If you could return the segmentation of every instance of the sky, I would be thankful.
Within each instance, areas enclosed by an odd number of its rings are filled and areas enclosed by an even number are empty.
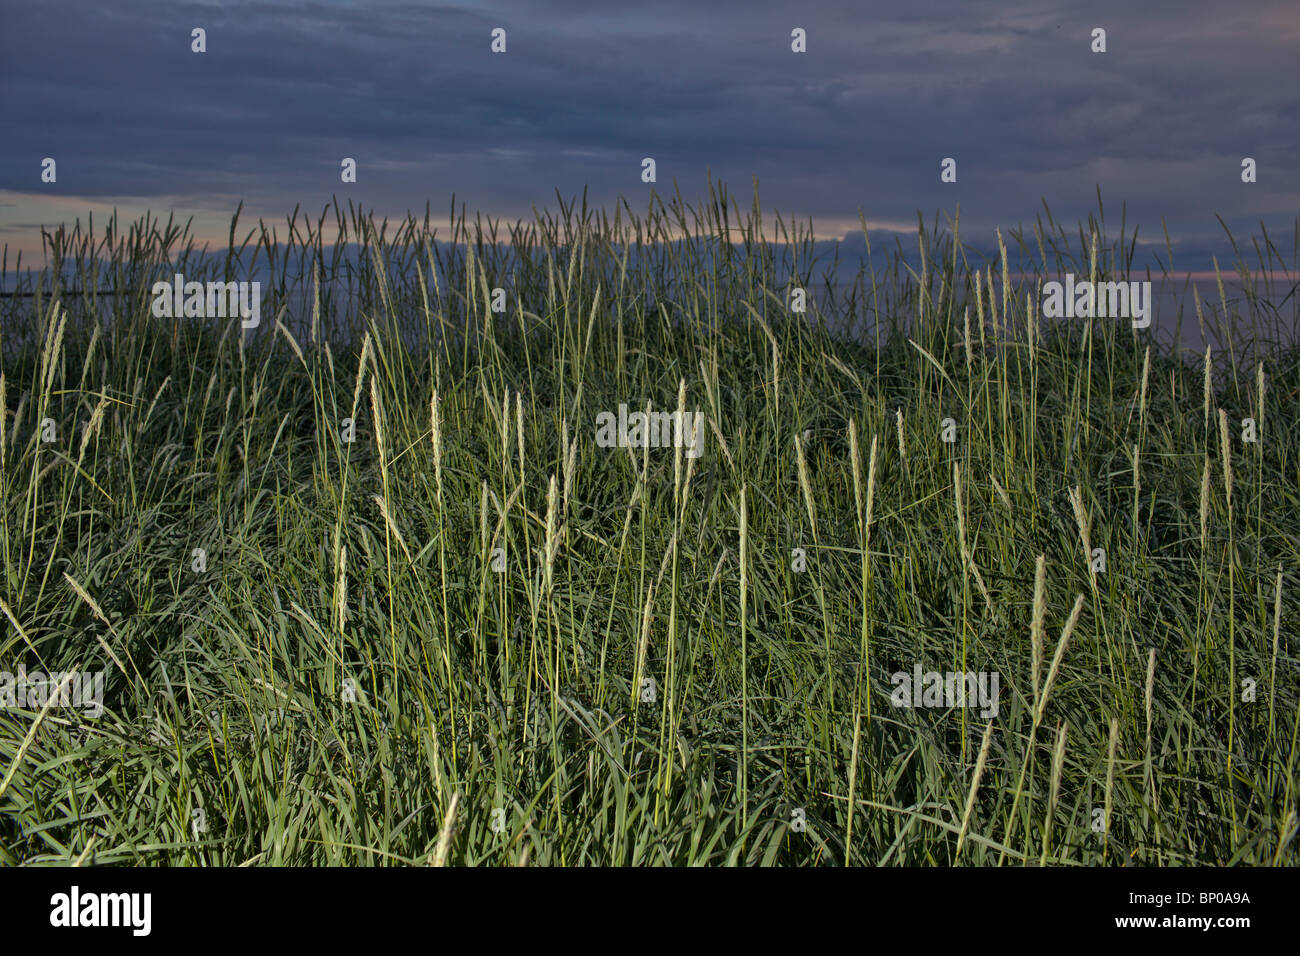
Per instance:
[[[764,211],[811,222],[818,239],[857,233],[860,214],[871,228],[914,231],[918,213],[950,217],[960,205],[963,239],[1032,224],[1047,202],[1057,220],[1072,224],[1096,210],[1099,187],[1109,223],[1127,203],[1127,222],[1162,249],[1167,226],[1178,270],[1202,271],[1230,251],[1217,215],[1245,241],[1263,226],[1289,252],[1300,207],[1300,9],[1299,0],[1060,2],[1053,0],[859,2],[494,0],[482,3],[350,2],[113,2],[0,0],[0,243],[37,266],[41,228],[118,210],[120,218],[175,212],[215,247],[225,243],[231,214],[242,200],[246,217],[280,221],[298,205],[317,217],[333,195],[396,218],[429,205],[444,220],[453,196],[471,212],[512,221],[587,191],[589,203],[612,208],[619,196],[644,213],[652,190],[702,199],[711,175],[749,206],[756,176]],[[357,159],[357,182],[339,181],[343,157]],[[940,182],[940,163],[955,158],[957,182]],[[1257,182],[1241,182],[1242,158],[1256,160]],[[641,181],[644,157],[656,159],[656,184]],[[191,52],[193,28],[206,30],[206,53]],[[56,159],[57,182],[41,182],[44,158]],[[491,52],[492,30],[506,30],[506,53]],[[791,51],[794,28],[805,29],[807,53]],[[1091,51],[1096,27],[1106,30],[1106,53]]]

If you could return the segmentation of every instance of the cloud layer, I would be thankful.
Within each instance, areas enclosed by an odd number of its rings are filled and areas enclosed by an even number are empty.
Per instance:
[[[0,242],[30,247],[34,223],[55,224],[90,208],[189,210],[216,224],[243,199],[254,216],[283,217],[297,204],[316,212],[335,194],[387,213],[447,208],[453,193],[473,210],[514,219],[586,189],[597,205],[623,195],[642,209],[650,189],[639,180],[641,157],[656,158],[660,192],[679,186],[687,200],[703,196],[709,173],[746,198],[757,175],[764,207],[816,221],[819,236],[854,230],[860,210],[870,223],[903,225],[960,203],[964,235],[1034,221],[1045,198],[1067,223],[1094,210],[1099,185],[1110,216],[1126,200],[1129,220],[1163,243],[1161,219],[1184,247],[1202,253],[1221,241],[1215,214],[1248,233],[1261,222],[1287,232],[1300,206],[1300,100],[1293,91],[1300,27],[1293,0],[1253,0],[1231,7],[1204,0],[1072,4],[1053,0],[879,3],[624,4],[504,1],[480,4],[215,2],[151,5],[73,2],[7,6],[0,14],[0,108],[6,118],[6,144],[0,151]],[[958,160],[958,183],[941,184],[938,165],[945,156]],[[1259,183],[1240,183],[1242,156],[1258,160]],[[339,161],[357,158],[358,183],[339,183]],[[40,183],[40,160],[58,159],[58,184]],[[492,28],[507,29],[508,53],[489,52]],[[807,54],[790,52],[791,28],[807,29]],[[190,53],[190,30],[206,29],[208,53]],[[1106,28],[1108,53],[1090,52],[1090,31]]]

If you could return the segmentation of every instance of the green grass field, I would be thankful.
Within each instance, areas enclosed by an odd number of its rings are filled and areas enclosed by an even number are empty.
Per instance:
[[[1117,318],[1040,322],[1035,282],[1071,271],[1100,278],[1123,273],[1130,236],[1107,239],[1096,218],[1071,237],[1053,223],[997,240],[1037,265],[1038,278],[971,256],[957,231],[920,226],[911,265],[880,248],[851,299],[826,306],[805,230],[764,221],[717,190],[697,207],[676,200],[612,217],[569,205],[507,230],[456,215],[435,250],[428,220],[383,225],[360,212],[231,235],[231,259],[305,279],[294,311],[286,280],[269,283],[256,333],[229,319],[154,319],[148,286],[194,249],[174,223],[60,233],[52,241],[63,289],[0,304],[0,670],[106,672],[102,717],[64,706],[0,708],[0,862],[13,864],[346,865],[1293,865],[1297,862],[1300,530],[1300,360],[1275,331],[1296,302],[1189,300],[1194,322],[1239,330],[1231,345],[1184,362]],[[650,407],[703,413],[701,455],[680,447],[600,447],[597,415]],[[997,706],[895,706],[896,672],[996,673]],[[364,252],[346,295],[313,278],[340,272],[324,234],[338,224]],[[96,256],[126,296],[92,302]],[[794,251],[795,281],[779,273],[772,235]],[[885,318],[865,335],[843,331],[849,313]],[[680,235],[731,239],[706,258]],[[790,310],[792,284],[809,289],[808,313]]]

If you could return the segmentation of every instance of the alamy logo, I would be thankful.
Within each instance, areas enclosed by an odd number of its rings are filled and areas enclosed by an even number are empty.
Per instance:
[[[890,699],[894,707],[969,707],[978,704],[982,709],[979,716],[990,718],[997,717],[1000,677],[998,672],[924,672],[918,662],[911,673],[900,671],[893,674],[890,681],[895,685]]]
[[[1053,281],[1045,283],[1042,290],[1043,294],[1042,313],[1045,318],[1097,318],[1133,318],[1132,328],[1147,328],[1151,321],[1151,281],[1116,282],[1112,281],[1095,283],[1089,280],[1076,281],[1073,274],[1067,272],[1064,283]]]
[[[68,893],[56,893],[51,898],[50,924],[54,927],[131,927],[135,936],[148,936],[151,931],[151,893],[103,893],[91,892],[81,893],[78,886],[73,885]]]
[[[45,707],[48,701],[51,707],[72,707],[84,710],[88,717],[97,718],[103,714],[104,672],[53,672],[46,674],[40,671],[27,672],[21,665],[17,675],[0,670],[0,708],[24,707],[35,710]]]
[[[151,289],[153,297],[152,315],[159,318],[202,317],[240,317],[242,328],[256,328],[260,323],[260,282],[184,281],[184,275],[177,273],[171,283],[160,279]]]
[[[615,447],[646,448],[683,447],[687,457],[696,458],[703,453],[703,413],[645,411],[629,412],[627,404],[619,404],[617,415],[609,410],[596,415],[596,444],[603,448]]]

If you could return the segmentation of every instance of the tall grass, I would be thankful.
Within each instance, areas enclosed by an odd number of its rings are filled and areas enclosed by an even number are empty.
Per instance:
[[[236,214],[224,263],[199,258],[184,226],[152,222],[51,235],[49,268],[4,302],[0,333],[0,670],[107,670],[106,714],[94,721],[69,708],[0,709],[0,860],[10,863],[281,864],[882,864],[1061,865],[1295,864],[1300,673],[1293,643],[1300,587],[1300,366],[1279,332],[1296,308],[1278,295],[1193,304],[1225,348],[1189,365],[1117,319],[1045,324],[1037,315],[1037,281],[1070,270],[1100,279],[1128,276],[1134,237],[1107,238],[1100,217],[1080,227],[1078,248],[1054,221],[1008,238],[1037,268],[1013,272],[1003,236],[996,260],[981,261],[950,232],[918,227],[918,259],[877,250],[849,289],[819,279],[809,232],[781,219],[770,233],[720,187],[699,205],[654,200],[646,217],[570,204],[504,230],[453,210],[445,243],[427,217],[397,226],[334,206],[337,244],[295,210],[284,237],[261,223],[241,243]],[[176,271],[237,277],[257,266],[268,278],[262,328],[245,334],[237,321],[153,318],[148,286]],[[596,414],[646,406],[704,412],[704,454],[596,446]],[[998,672],[1000,711],[892,706],[892,673],[923,670]],[[1295,272],[1264,235],[1269,277]],[[792,287],[811,290],[807,315],[790,312]],[[1259,442],[1241,441],[1245,417],[1256,420]],[[507,290],[507,311],[491,311],[495,287]]]

